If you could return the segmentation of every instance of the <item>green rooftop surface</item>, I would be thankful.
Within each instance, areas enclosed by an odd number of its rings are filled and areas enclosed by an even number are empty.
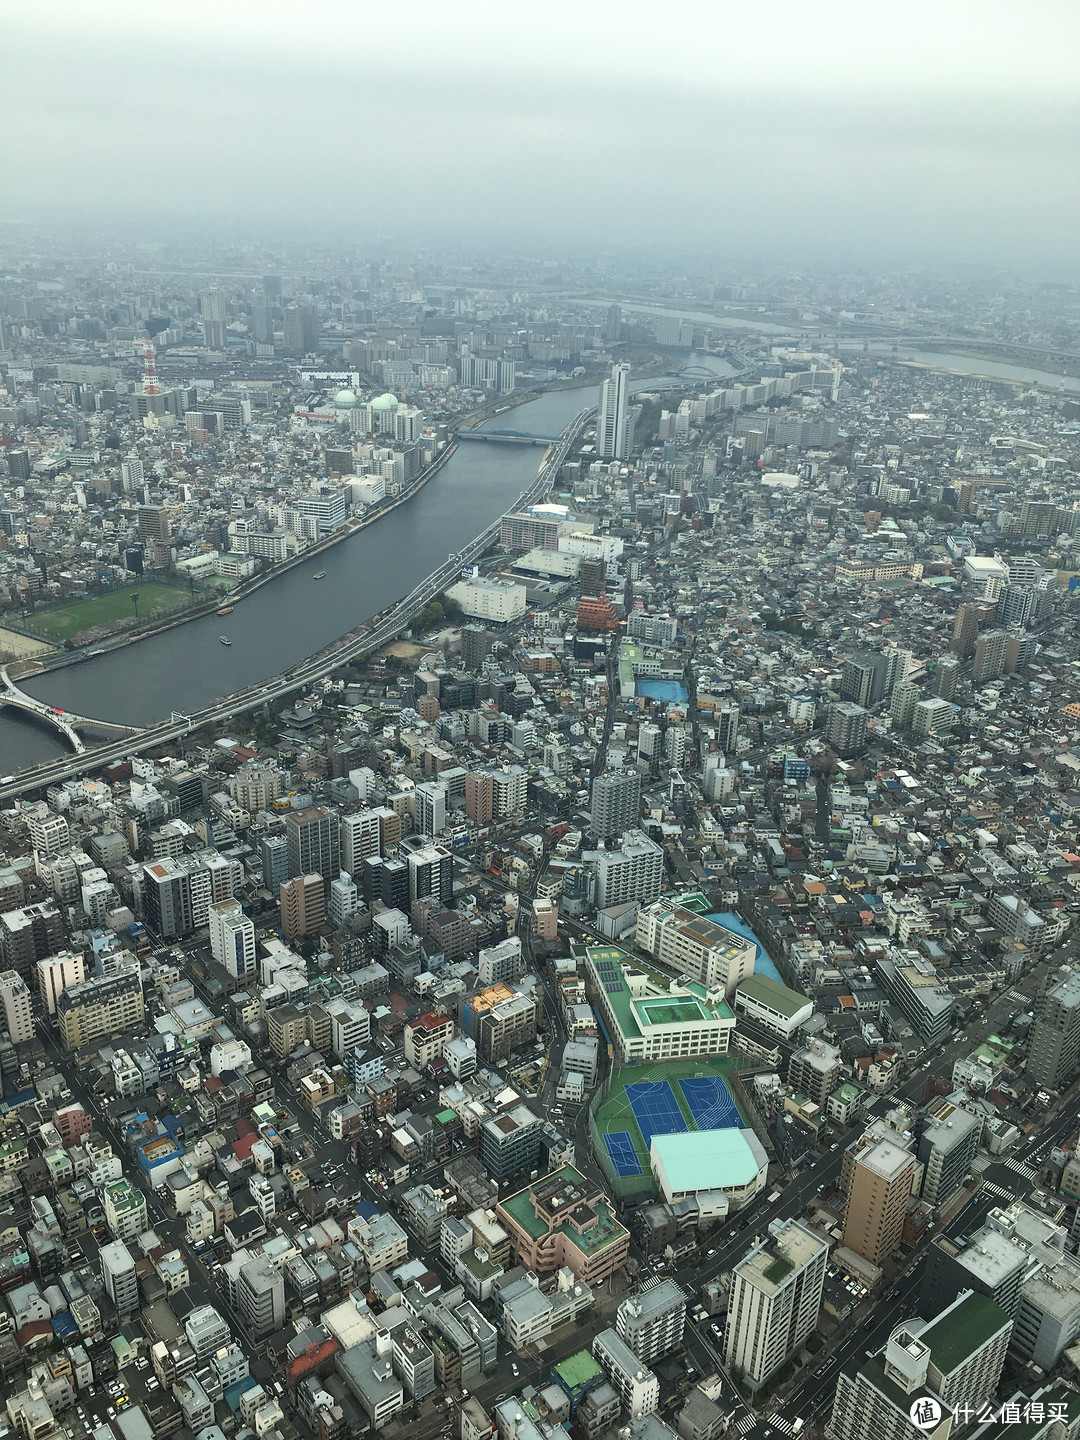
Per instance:
[[[945,1374],[951,1373],[1009,1323],[1009,1317],[1003,1309],[987,1297],[973,1292],[960,1303],[951,1306],[927,1326],[918,1338],[930,1348],[933,1364]]]
[[[772,1008],[788,1018],[792,1018],[809,1003],[807,997],[764,974],[755,974],[738,983],[737,992],[746,994],[763,1004]]]
[[[616,1024],[624,1036],[631,1039],[640,1038],[650,1026],[733,1018],[733,1012],[725,1001],[709,1002],[702,986],[687,985],[688,994],[671,996],[667,993],[668,979],[659,975],[617,947],[588,947],[587,955],[593,975],[593,985],[604,996]],[[637,999],[632,996],[625,977],[628,970],[644,975],[653,986],[663,991],[662,995]],[[614,989],[615,981],[621,981],[621,988]],[[597,966],[606,966],[602,974]],[[608,967],[615,965],[614,974]]]
[[[565,1387],[572,1393],[582,1390],[602,1373],[601,1367],[586,1349],[572,1355],[552,1367],[555,1374],[559,1376]]]
[[[670,1000],[658,998],[654,999],[647,998],[633,1003],[633,1009],[640,1022],[653,1025],[662,1025],[682,1023],[709,1018],[703,1006],[696,998],[676,999]]]
[[[505,1211],[535,1240],[550,1231],[547,1223],[536,1214],[532,1201],[533,1193],[557,1180],[580,1187],[587,1193],[594,1190],[577,1170],[570,1166],[564,1166],[535,1182],[524,1190],[505,1198],[500,1202]],[[554,1225],[550,1233],[565,1234],[586,1256],[595,1253],[628,1233],[617,1220],[610,1205],[606,1200],[601,1199],[591,1206],[597,1219],[581,1233],[574,1227],[566,1225]]]
[[[781,1257],[776,1257],[764,1271],[765,1278],[774,1284],[778,1284],[795,1268],[791,1262]]]

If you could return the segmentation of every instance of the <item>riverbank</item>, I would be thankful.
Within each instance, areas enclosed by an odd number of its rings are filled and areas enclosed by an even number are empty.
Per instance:
[[[414,498],[444,466],[456,451],[458,442],[452,440],[428,467],[420,473],[408,490],[370,516],[350,522],[301,552],[271,567],[231,591],[223,591],[187,609],[181,614],[168,617],[161,623],[118,635],[71,652],[59,652],[38,662],[35,668],[23,668],[21,678],[62,669],[86,661],[93,655],[113,652],[216,612],[224,603],[233,606],[255,593],[265,585],[368,528]]]

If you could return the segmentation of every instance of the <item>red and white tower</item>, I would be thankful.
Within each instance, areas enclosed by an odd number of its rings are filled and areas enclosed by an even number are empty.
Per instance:
[[[143,352],[143,393],[147,395],[157,395],[161,393],[156,374],[156,367],[155,350],[152,338],[147,332],[144,337]]]

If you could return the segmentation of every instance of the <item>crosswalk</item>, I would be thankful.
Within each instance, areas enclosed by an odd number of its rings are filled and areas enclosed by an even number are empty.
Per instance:
[[[791,1421],[782,1415],[772,1415],[763,1420],[753,1413],[745,1413],[736,1420],[734,1427],[738,1434],[744,1436],[748,1434],[763,1423],[788,1435],[794,1435]]]
[[[989,1182],[984,1179],[980,1189],[998,1197],[1007,1200],[1011,1202],[1016,1200],[1017,1196],[1013,1192],[1009,1191],[993,1182]]]
[[[1026,1162],[1013,1158],[1007,1158],[1004,1163],[1007,1167],[1020,1174],[1029,1181],[1033,1183],[1038,1179],[1039,1172],[1037,1167],[1034,1167]]]

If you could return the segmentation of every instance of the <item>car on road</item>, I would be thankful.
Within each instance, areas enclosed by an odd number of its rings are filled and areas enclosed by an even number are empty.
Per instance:
[[[519,1377],[520,1373],[519,1368],[517,1364],[511,1361],[511,1369],[512,1373],[515,1378]]]

